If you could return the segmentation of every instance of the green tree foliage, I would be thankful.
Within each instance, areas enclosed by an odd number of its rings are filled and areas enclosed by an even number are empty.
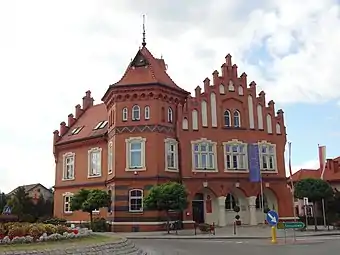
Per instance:
[[[329,184],[329,183],[321,179],[317,179],[307,178],[308,179],[303,179],[297,182],[294,186],[294,196],[297,198],[302,199],[305,197],[307,197],[309,201],[313,202],[313,211],[315,226],[315,230],[317,230],[317,221],[316,208],[317,202],[321,202],[322,199],[327,200],[331,199],[334,193],[332,188]]]
[[[110,196],[107,192],[97,189],[93,190],[90,190],[82,189],[72,197],[71,202],[71,209],[72,211],[76,211],[81,210],[81,211],[89,213],[91,226],[92,226],[93,222],[93,216],[92,212],[101,208],[106,207],[110,204],[111,197]]]
[[[320,201],[323,199],[327,199],[332,197],[333,195],[333,190],[329,183],[323,180],[319,179],[314,179],[308,178],[298,181],[294,186],[294,196],[297,198],[302,199],[306,197],[310,200],[308,201],[316,202]]]
[[[152,187],[147,195],[144,200],[144,208],[151,210],[164,211],[167,216],[167,226],[169,226],[169,210],[178,211],[182,211],[186,209],[188,205],[187,197],[188,195],[185,186],[179,183],[175,182],[168,182],[163,184],[157,185]],[[169,232],[169,227],[167,231]]]
[[[2,213],[4,208],[7,203],[7,198],[5,194],[6,193],[0,193],[0,214]]]
[[[25,218],[27,214],[28,215],[32,215],[31,214],[33,210],[33,203],[27,192],[26,192],[24,187],[19,187],[15,192],[10,198],[8,202],[8,204],[11,208],[12,210],[12,214],[16,215],[21,219]]]

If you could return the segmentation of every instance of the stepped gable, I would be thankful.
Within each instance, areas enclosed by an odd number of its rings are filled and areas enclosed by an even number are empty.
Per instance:
[[[104,101],[107,96],[110,89],[122,86],[133,86],[153,84],[158,84],[181,91],[187,93],[185,90],[176,85],[176,84],[169,76],[166,71],[167,67],[163,59],[158,59],[154,57],[151,53],[146,47],[141,47],[143,48],[139,49],[134,59],[130,63],[125,72],[123,76],[119,81],[114,84],[110,85],[109,89],[106,92],[102,100]]]
[[[95,137],[103,135],[107,132],[107,122],[103,124],[101,128],[95,129],[96,126],[101,122],[107,121],[107,112],[106,107],[104,103],[93,105],[94,100],[91,96],[91,92],[87,90],[86,95],[83,99],[83,104],[82,108],[79,104],[75,106],[75,115],[71,114],[68,115],[68,122],[60,122],[60,129],[53,132],[54,136],[54,145],[57,145],[87,138]]]
[[[232,56],[228,53],[225,58],[225,62],[221,66],[221,71],[214,70],[212,74],[212,80],[207,77],[203,80],[203,86],[197,86],[195,89],[195,95],[188,97],[183,107],[183,117],[188,118],[192,109],[196,109],[200,111],[199,103],[203,100],[208,100],[211,93],[216,95],[217,100],[223,100],[232,98],[248,105],[247,99],[250,94],[255,107],[258,104],[262,106],[264,110],[264,113],[269,113],[272,117],[273,123],[279,124],[282,128],[282,133],[285,133],[284,119],[283,115],[284,113],[282,109],[280,109],[275,112],[275,103],[272,99],[266,104],[265,92],[261,90],[258,94],[256,87],[257,87],[256,82],[252,81],[247,85],[247,75],[244,71],[239,77],[238,72],[238,67],[236,64],[232,64]]]

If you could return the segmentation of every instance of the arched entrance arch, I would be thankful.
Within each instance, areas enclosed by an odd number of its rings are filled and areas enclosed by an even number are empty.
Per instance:
[[[231,225],[234,223],[236,214],[234,211],[234,208],[236,205],[240,207],[240,211],[238,214],[240,215],[242,224],[249,224],[249,210],[248,201],[246,195],[242,189],[238,188],[234,188],[229,190],[225,196],[226,196],[225,201],[225,221],[227,225]]]
[[[206,223],[210,224],[215,223],[215,225],[218,221],[218,204],[217,197],[213,191],[208,188],[204,188],[199,191],[194,194],[193,193],[192,206],[193,220],[197,223]]]
[[[264,188],[263,193],[263,202],[261,193],[258,194],[256,200],[256,212],[257,222],[260,223],[265,223],[265,220],[266,216],[264,213],[264,211],[265,209],[274,210],[277,212],[278,212],[278,200],[276,194],[269,188]],[[262,205],[263,203],[263,207]]]

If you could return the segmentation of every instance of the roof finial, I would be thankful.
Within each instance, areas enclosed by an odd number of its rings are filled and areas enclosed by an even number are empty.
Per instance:
[[[145,28],[145,15],[143,15],[143,37],[142,46],[145,47],[146,45],[146,40],[145,35],[146,37]]]

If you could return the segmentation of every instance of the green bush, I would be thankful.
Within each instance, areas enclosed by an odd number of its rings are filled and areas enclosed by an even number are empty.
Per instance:
[[[65,225],[67,221],[65,219],[55,218],[51,218],[44,221],[45,224],[60,225]]]
[[[92,229],[93,232],[107,232],[109,231],[109,227],[107,223],[106,224],[106,219],[102,218],[98,218],[93,220]]]

